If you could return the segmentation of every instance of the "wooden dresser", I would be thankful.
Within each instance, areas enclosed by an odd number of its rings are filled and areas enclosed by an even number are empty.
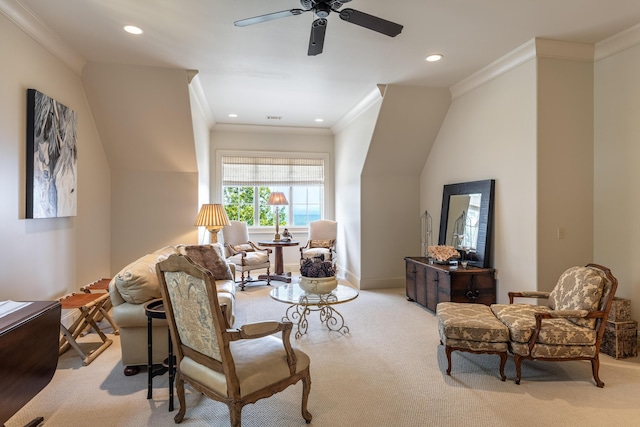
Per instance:
[[[496,303],[496,286],[495,269],[489,268],[481,268],[469,266],[465,269],[459,267],[453,270],[450,265],[429,264],[427,258],[421,257],[405,257],[406,265],[406,294],[408,299],[416,302],[435,312],[437,303],[446,301],[480,303],[488,305]]]

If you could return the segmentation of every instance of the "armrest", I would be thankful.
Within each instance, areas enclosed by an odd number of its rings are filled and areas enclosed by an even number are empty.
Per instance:
[[[301,253],[303,252],[303,250],[311,248],[310,247],[311,240],[307,240],[307,241],[304,246],[302,246],[299,248]]]
[[[513,304],[514,298],[518,297],[525,298],[536,298],[541,299],[548,298],[551,292],[533,291],[522,291],[520,292],[510,292],[508,293],[510,304]]]
[[[542,327],[542,319],[565,318],[603,318],[606,314],[605,312],[601,311],[573,310],[553,310],[548,312],[535,313],[536,326],[529,340],[529,350],[532,351]]]
[[[249,339],[258,338],[270,335],[284,330],[287,325],[288,324],[275,321],[266,321],[262,322],[250,323],[244,325],[238,329],[234,330],[238,333],[238,339]]]
[[[240,329],[227,329],[227,333],[230,341],[234,341],[242,339],[252,339],[264,337],[282,331],[282,341],[287,357],[290,372],[291,376],[295,373],[297,360],[290,342],[290,335],[292,330],[293,324],[290,322],[264,321],[266,322],[261,322],[245,324]]]
[[[272,253],[272,250],[269,248],[263,248],[259,247],[253,242],[249,241],[248,243],[251,245],[254,250],[259,251],[263,251],[268,253],[268,254]]]

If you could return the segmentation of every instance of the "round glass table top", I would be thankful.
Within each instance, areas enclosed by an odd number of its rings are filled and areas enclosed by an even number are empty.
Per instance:
[[[320,304],[327,305],[343,303],[355,299],[358,295],[358,291],[348,286],[338,284],[334,290],[326,294],[315,294],[304,291],[296,282],[292,284],[286,284],[275,288],[270,291],[271,298],[284,303],[306,305],[316,305]]]

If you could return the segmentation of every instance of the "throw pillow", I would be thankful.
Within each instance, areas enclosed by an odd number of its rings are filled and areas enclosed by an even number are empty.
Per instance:
[[[165,259],[176,252],[175,248],[168,246],[138,259],[125,267],[115,276],[115,286],[122,297],[126,302],[134,304],[141,304],[152,299],[161,298],[161,294],[160,287],[156,271],[156,264]]]
[[[208,245],[178,245],[178,251],[180,254],[188,256],[192,261],[210,271],[213,275],[215,280],[231,280],[233,279],[231,271],[229,266],[223,255],[222,248],[219,244],[212,244]]]
[[[311,240],[310,245],[311,248],[324,248],[329,249],[333,246],[334,240]]]

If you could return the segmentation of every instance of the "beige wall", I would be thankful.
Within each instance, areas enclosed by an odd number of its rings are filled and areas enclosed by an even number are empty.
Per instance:
[[[360,288],[365,289],[396,287],[404,287],[406,282],[403,257],[418,254],[420,250],[420,205],[419,176],[449,107],[451,97],[449,89],[395,85],[387,85],[384,91],[383,100],[367,152],[361,175],[361,241],[362,249],[361,260],[362,266]]]
[[[537,250],[538,290],[551,292],[561,273],[571,266],[593,262],[593,70],[593,63],[538,57],[537,78],[538,103],[537,112],[538,149],[537,180]]]
[[[213,128],[211,135],[211,172],[212,184],[211,188],[212,200],[222,201],[221,186],[221,177],[219,173],[219,154],[223,151],[240,151],[298,153],[316,153],[328,155],[328,161],[325,167],[325,219],[335,219],[334,201],[335,197],[334,170],[334,137],[328,130],[308,128],[286,128],[280,127],[217,125]],[[286,271],[299,272],[300,251],[298,247],[283,248],[283,256]],[[256,242],[262,240],[272,240],[276,229],[266,229],[250,228],[250,238]],[[294,239],[304,246],[308,237],[307,228],[289,227],[289,231],[293,234]],[[222,232],[218,237],[222,242]]]
[[[427,210],[433,218],[434,243],[438,241],[443,185],[448,184],[489,179],[495,179],[494,240],[493,265],[497,269],[498,287],[498,301],[507,302],[507,291],[536,289],[537,272],[536,237],[536,60],[531,60],[514,69],[453,100],[420,177],[420,212]]]
[[[336,133],[335,140],[336,161],[335,165],[336,187],[335,197],[336,211],[336,218],[340,225],[338,229],[338,256],[339,274],[347,279],[350,283],[359,288],[361,283],[362,273],[362,217],[366,215],[362,210],[362,191],[361,174],[382,102],[381,96],[375,101],[346,127]]]
[[[198,125],[198,115],[192,115],[188,82],[193,73],[186,70],[152,67],[94,63],[89,63],[83,68],[82,77],[87,95],[111,168],[111,275],[115,274],[126,265],[143,255],[170,244],[182,243],[193,244],[198,241],[198,229],[193,225],[199,209],[198,166],[196,155],[195,130],[202,139],[202,127]]]
[[[96,279],[109,276],[110,250],[110,174],[107,160],[90,111],[80,77],[69,68],[0,14],[0,55],[3,59],[0,63],[0,177],[0,234],[3,243],[0,258],[0,300],[42,300],[58,298]],[[35,88],[76,111],[78,121],[77,136],[78,160],[77,217],[50,219],[25,219],[26,95],[27,88]]]
[[[594,201],[594,260],[611,268],[619,281],[618,296],[631,299],[632,318],[640,321],[640,247],[635,241],[640,235],[640,229],[637,219],[640,208],[640,106],[640,45],[636,45],[595,63],[595,106],[594,120],[595,124]]]

